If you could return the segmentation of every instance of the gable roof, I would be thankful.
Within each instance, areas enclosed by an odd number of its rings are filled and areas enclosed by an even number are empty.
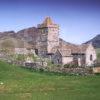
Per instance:
[[[59,50],[62,56],[64,57],[71,56],[71,50]]]
[[[73,55],[70,54],[70,50],[64,50],[56,49],[56,52],[54,54],[58,53],[63,57],[68,57]]]
[[[58,47],[62,48],[63,52],[66,52],[67,52],[69,49],[70,53],[69,52],[65,54],[75,54],[75,53],[79,54],[83,53],[81,54],[85,53],[90,44],[86,44],[78,45],[67,42],[62,39],[60,39],[60,46]],[[64,51],[64,50],[65,50],[66,51]]]
[[[83,45],[79,45],[80,54],[81,53],[85,53],[87,49],[89,46],[89,44],[81,44]]]

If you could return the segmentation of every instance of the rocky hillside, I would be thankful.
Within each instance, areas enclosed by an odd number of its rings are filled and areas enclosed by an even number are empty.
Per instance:
[[[4,32],[0,32],[0,39],[1,41],[3,37],[4,40],[4,37],[7,37],[10,38],[8,37],[20,39],[25,41],[33,45],[34,46],[37,42],[37,37],[39,37],[39,30],[35,27],[31,27],[29,28],[28,28],[21,30],[17,32],[11,31]],[[100,48],[100,34],[98,35],[92,39],[86,42],[85,43],[85,44],[93,42],[92,43],[95,48]],[[68,41],[67,44],[69,44]]]
[[[85,44],[90,43],[92,43],[95,48],[100,48],[100,34],[98,35],[92,39],[86,42]]]
[[[16,40],[20,40],[28,43],[34,46],[36,44],[37,38],[39,34],[38,29],[34,27],[29,27],[31,28],[28,28],[21,30],[17,32],[12,31],[0,32],[0,45],[3,39],[3,41],[5,41],[9,39],[11,39],[12,41],[12,37],[14,41],[14,38]],[[7,45],[7,42],[6,43]],[[8,42],[8,44],[9,44],[9,43]]]
[[[11,36],[12,37],[16,37],[16,33],[13,31],[8,31],[4,32],[0,32],[0,39],[6,36],[7,37]]]
[[[37,28],[33,27],[29,27],[31,28],[24,29],[17,32],[17,37],[23,39],[28,42],[33,44],[36,43],[37,40],[36,40],[38,36],[39,32]]]

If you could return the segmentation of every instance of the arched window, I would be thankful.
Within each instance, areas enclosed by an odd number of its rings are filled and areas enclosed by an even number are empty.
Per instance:
[[[93,55],[90,55],[90,61],[94,60],[93,59]]]

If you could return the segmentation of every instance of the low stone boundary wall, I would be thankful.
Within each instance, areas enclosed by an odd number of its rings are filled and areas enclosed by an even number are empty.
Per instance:
[[[79,68],[62,68],[55,71],[57,71],[63,73],[70,74],[83,75],[88,75],[93,74],[93,72],[92,68],[83,68],[77,67]]]
[[[53,66],[47,66],[47,65],[46,63],[44,67],[43,64],[43,62],[39,62],[41,63],[31,63],[17,64],[21,66],[22,64],[23,67],[33,69],[46,71],[53,72],[63,73],[67,74],[78,75],[90,75],[94,74],[94,73],[99,71],[100,73],[100,66],[99,68],[85,67],[81,67],[71,68],[73,67],[69,68],[65,68],[61,66],[57,67],[55,66],[51,67]]]

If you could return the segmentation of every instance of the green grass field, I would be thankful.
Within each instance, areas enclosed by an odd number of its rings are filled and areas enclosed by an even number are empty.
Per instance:
[[[35,72],[29,71],[29,70],[14,66],[9,65],[3,62],[0,62],[0,100],[100,100],[100,76],[71,76],[65,75],[67,76],[62,75],[58,75],[47,73]],[[2,83],[4,84],[1,84]]]

